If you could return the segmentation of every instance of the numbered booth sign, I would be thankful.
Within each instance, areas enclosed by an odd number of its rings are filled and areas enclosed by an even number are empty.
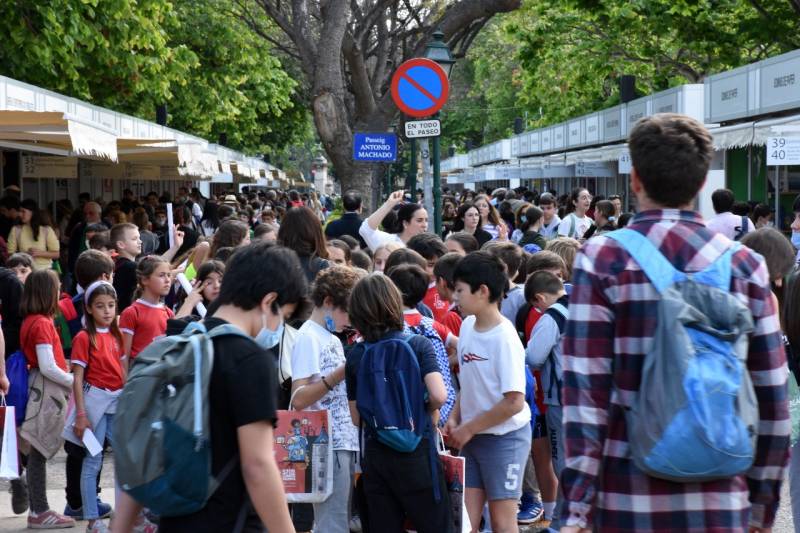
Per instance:
[[[800,136],[782,136],[778,137],[770,137],[767,141],[767,166],[787,166],[800,165]]]

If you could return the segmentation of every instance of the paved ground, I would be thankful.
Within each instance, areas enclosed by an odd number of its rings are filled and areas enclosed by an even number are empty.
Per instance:
[[[65,483],[65,455],[61,453],[48,463],[48,499],[51,507],[59,512],[63,510],[65,503],[64,487]],[[26,515],[17,516],[12,513],[10,502],[10,496],[8,492],[8,482],[0,481],[0,531],[7,532],[19,532],[26,531]],[[783,486],[782,497],[782,502],[777,521],[773,530],[776,533],[793,533],[791,514],[788,497],[788,482]],[[103,500],[113,504],[113,455],[106,457],[101,483]],[[535,526],[520,529],[521,533],[536,533],[543,528]],[[84,531],[86,522],[79,522],[76,528],[56,531]]]

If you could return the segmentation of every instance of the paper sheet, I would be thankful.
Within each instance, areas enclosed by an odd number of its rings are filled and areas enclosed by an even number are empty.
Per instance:
[[[93,457],[101,453],[102,449],[102,445],[98,441],[95,435],[90,428],[84,430],[82,441],[85,446],[88,453]]]

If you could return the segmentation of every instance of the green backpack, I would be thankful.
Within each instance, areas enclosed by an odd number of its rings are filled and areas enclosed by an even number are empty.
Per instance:
[[[182,516],[202,509],[213,492],[236,465],[238,459],[231,460],[215,478],[211,473],[210,432],[208,395],[214,357],[212,339],[227,335],[247,336],[237,328],[226,323],[207,331],[203,322],[193,322],[179,335],[158,339],[141,352],[134,361],[125,387],[119,398],[112,435],[117,479],[122,489],[143,505],[159,516]]]

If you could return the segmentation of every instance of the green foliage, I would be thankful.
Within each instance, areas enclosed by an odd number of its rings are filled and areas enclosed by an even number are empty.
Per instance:
[[[285,71],[265,40],[258,38],[236,17],[227,11],[230,2],[222,0],[183,0],[179,2],[164,0],[11,0],[0,3],[0,34],[7,45],[0,47],[1,74],[113,109],[153,120],[156,104],[167,103],[170,126],[214,140],[223,132],[227,134],[229,147],[250,152],[275,150],[303,135],[308,135],[307,113],[294,90],[297,85]]]
[[[638,93],[647,94],[685,83],[699,83],[706,76],[800,47],[800,19],[785,0],[566,0],[527,0],[520,10],[500,16],[479,35],[460,68],[470,73],[470,90],[449,103],[445,131],[455,139],[473,138],[486,143],[510,135],[514,117],[527,117],[526,128],[544,126],[614,105],[619,102],[618,79],[624,74],[636,75]],[[476,116],[459,110],[473,105],[483,110]]]

